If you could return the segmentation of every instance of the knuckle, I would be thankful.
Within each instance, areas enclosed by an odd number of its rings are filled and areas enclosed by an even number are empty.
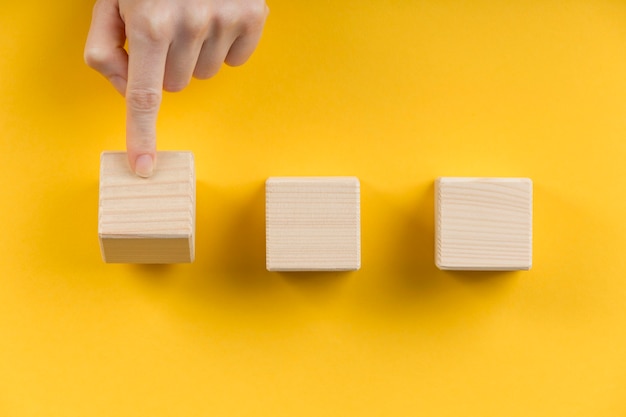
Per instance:
[[[265,3],[261,1],[252,3],[243,13],[242,20],[247,27],[258,28],[256,27],[262,26],[269,12],[269,8]]]
[[[269,10],[264,1],[256,1],[247,3],[245,7],[241,8],[231,7],[225,8],[221,10],[214,16],[213,21],[214,26],[218,27],[224,30],[230,30],[235,29],[243,32],[261,27],[266,19]]]
[[[128,37],[138,37],[156,43],[164,42],[171,38],[174,23],[171,14],[167,13],[152,14],[144,13],[135,14],[131,23],[126,26],[130,32]]]
[[[132,111],[150,113],[157,112],[160,106],[162,96],[161,92],[153,89],[145,88],[129,88],[126,93],[126,99],[127,105]]]
[[[182,28],[183,32],[187,37],[195,39],[199,39],[204,38],[209,31],[211,24],[211,20],[206,13],[189,13],[184,20],[184,24]]]
[[[101,48],[97,47],[91,47],[87,46],[84,51],[84,62],[91,68],[98,70],[104,67],[111,59],[111,54],[107,51]]]

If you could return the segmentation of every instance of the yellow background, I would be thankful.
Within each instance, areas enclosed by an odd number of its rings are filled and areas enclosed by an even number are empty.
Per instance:
[[[83,65],[82,50],[93,5],[85,0],[4,2],[0,16],[0,260],[0,416],[626,416],[626,2],[603,0],[455,1],[451,0],[341,1],[273,1],[262,43],[244,68],[226,68],[211,81],[195,81],[184,92],[165,96],[158,127],[159,149],[194,150],[198,181],[197,260],[194,264],[163,266],[109,265],[101,261],[97,237],[98,169],[100,151],[124,148],[124,102],[103,78]],[[433,263],[433,180],[441,175],[524,176],[534,179],[534,267],[529,273],[438,272]],[[352,273],[269,273],[264,270],[264,180],[271,175],[357,175],[362,183],[362,270]]]

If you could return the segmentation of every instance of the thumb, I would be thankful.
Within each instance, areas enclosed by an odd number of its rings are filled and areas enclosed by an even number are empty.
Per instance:
[[[85,46],[84,57],[86,64],[106,77],[120,94],[124,95],[126,90],[128,67],[128,56],[124,48],[125,38],[125,26],[122,20],[115,0],[98,0],[94,6],[91,25]]]

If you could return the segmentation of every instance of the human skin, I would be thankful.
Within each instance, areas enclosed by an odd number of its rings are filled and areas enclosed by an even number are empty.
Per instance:
[[[84,51],[85,62],[108,79],[117,91],[126,98],[126,144],[130,167],[139,176],[150,177],[156,165],[156,122],[162,98],[162,91],[177,92],[185,88],[192,78],[207,79],[215,75],[223,63],[233,66],[244,64],[254,51],[259,41],[269,10],[264,0],[98,0],[94,6],[92,20]]]

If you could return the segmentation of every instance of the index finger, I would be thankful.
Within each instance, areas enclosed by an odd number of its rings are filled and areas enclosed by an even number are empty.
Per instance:
[[[163,39],[156,39],[140,32],[127,33],[128,39],[128,80],[126,90],[126,140],[128,157],[131,168],[138,176],[147,177],[151,175],[156,163],[156,123],[162,97],[162,89],[169,42]]]

